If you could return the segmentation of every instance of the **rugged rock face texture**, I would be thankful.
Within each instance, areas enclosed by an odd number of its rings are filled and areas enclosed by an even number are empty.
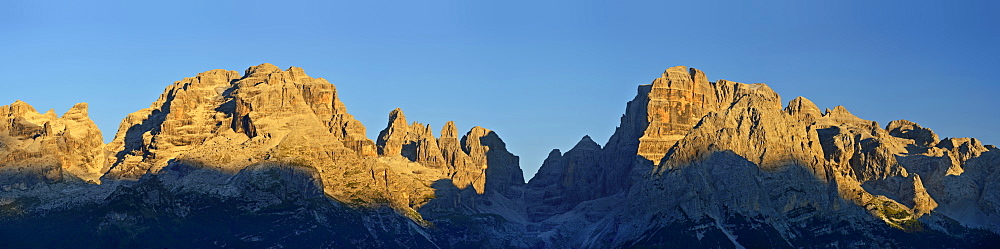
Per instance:
[[[70,181],[82,181],[92,183],[100,183],[99,179],[105,169],[103,143],[101,134],[97,127],[88,117],[88,105],[84,103],[77,104],[59,118],[52,110],[43,114],[39,113],[30,105],[20,100],[8,105],[0,106],[0,160],[0,186],[3,190],[24,189],[37,184]]]
[[[478,126],[474,127],[462,138],[461,143],[463,151],[468,154],[470,159],[474,165],[485,165],[485,167],[480,166],[484,172],[483,176],[485,177],[484,189],[495,191],[509,198],[513,198],[519,194],[516,188],[524,184],[523,173],[519,165],[519,158],[506,150],[506,145],[495,132]]]
[[[892,121],[886,126],[854,116],[842,105],[824,111],[803,96],[784,104],[777,93],[764,84],[746,84],[723,80],[709,82],[703,71],[672,66],[650,84],[639,86],[636,97],[628,103],[620,125],[603,147],[586,135],[568,151],[553,150],[535,176],[526,184],[518,160],[494,131],[476,126],[460,137],[454,122],[446,122],[436,138],[430,125],[408,121],[400,108],[390,111],[387,125],[373,141],[365,137],[365,127],[348,113],[334,86],[295,67],[285,70],[263,63],[244,72],[213,70],[171,84],[152,106],[127,116],[110,144],[102,145],[99,131],[87,117],[86,104],[78,104],[60,118],[51,112],[41,114],[20,100],[0,109],[0,223],[0,240],[22,247],[143,247],[153,243],[178,247],[376,247],[458,248],[777,247],[986,247],[1000,238],[1000,150],[973,138],[940,138],[931,130],[906,120]],[[42,244],[32,236],[65,238]],[[37,224],[73,224],[55,229]]]
[[[502,141],[491,131],[476,127],[459,142],[452,123],[447,124],[445,135],[440,140],[434,136],[430,126],[418,123],[408,124],[402,110],[396,108],[390,114],[388,126],[383,130],[375,143],[364,137],[365,127],[348,114],[333,85],[321,78],[308,77],[300,68],[279,69],[269,63],[248,68],[242,76],[235,71],[213,70],[173,83],[151,108],[134,113],[124,120],[116,138],[108,147],[114,152],[106,179],[135,179],[148,174],[157,174],[170,165],[194,165],[201,169],[230,173],[239,172],[256,165],[294,164],[317,168],[326,193],[340,201],[365,206],[386,202],[413,218],[419,219],[414,210],[434,197],[433,183],[442,179],[452,179],[455,185],[462,188],[472,186],[480,195],[491,189],[512,197],[511,186],[524,185],[516,157],[507,152]]]
[[[921,127],[921,126],[913,122],[905,120],[896,120],[889,123],[886,128],[892,136],[913,140],[915,144],[926,147],[933,146],[939,141],[939,137],[930,130],[931,129]]]
[[[448,168],[448,177],[452,179],[452,183],[459,188],[474,187],[477,193],[482,194],[485,189],[485,183],[486,179],[484,169],[486,165],[476,164],[463,148],[464,147],[457,136],[457,129],[453,122],[448,121],[442,129],[441,136],[438,140],[438,145],[441,150],[443,159]]]
[[[683,65],[667,69],[660,78],[654,79],[648,96],[647,117],[649,124],[640,140],[639,154],[652,162],[659,162],[666,150],[683,137],[706,112],[717,110],[718,98],[712,83],[709,83],[704,73],[695,69],[688,70]]]
[[[129,115],[123,122],[114,141],[109,144],[110,151],[114,151],[112,169],[106,177],[110,179],[135,179],[144,174],[157,172],[173,160],[190,151],[199,151],[240,144],[239,150],[252,153],[223,153],[237,158],[221,158],[212,165],[228,170],[238,170],[247,164],[264,160],[253,156],[263,156],[291,131],[314,132],[354,151],[359,155],[373,155],[374,143],[364,138],[364,127],[347,113],[343,104],[337,99],[334,87],[322,78],[310,78],[299,68],[291,68],[285,71],[267,63],[247,69],[243,77],[235,71],[213,70],[173,83],[151,107]]]
[[[432,133],[430,125],[426,125],[415,122],[411,125],[406,124],[406,118],[401,110],[397,108],[390,113],[388,126],[382,131],[376,144],[379,150],[379,155],[384,156],[401,156],[411,161],[420,163],[426,166],[436,168],[442,168],[446,163],[442,156],[442,152],[439,148],[437,140]]]
[[[601,147],[587,135],[570,150],[563,154],[558,150],[553,150],[528,185],[532,190],[526,193],[526,198],[541,204],[529,206],[529,215],[536,219],[549,217],[555,214],[567,212],[582,201],[595,199],[600,197],[601,191],[579,191],[583,190],[590,190],[599,185],[602,179],[601,174],[605,172],[600,166]]]
[[[997,228],[996,214],[984,211],[994,197],[973,197],[962,201],[961,208],[949,209],[951,195],[978,196],[958,189],[981,189],[983,185],[964,181],[955,175],[969,176],[992,173],[961,174],[969,158],[981,159],[990,150],[973,139],[940,139],[930,130],[908,121],[894,121],[883,130],[877,123],[858,118],[841,106],[821,112],[815,104],[802,97],[795,98],[783,108],[778,95],[764,84],[744,84],[722,80],[712,83],[702,82],[700,87],[688,87],[688,83],[699,85],[700,71],[675,67],[668,70],[650,86],[640,86],[637,98],[629,104],[621,126],[602,151],[629,151],[627,135],[644,129],[636,154],[642,157],[633,162],[611,159],[615,153],[606,153],[588,161],[617,162],[598,166],[597,170],[614,171],[618,166],[629,165],[633,177],[621,195],[610,194],[581,197],[578,193],[593,193],[600,189],[593,186],[562,188],[558,183],[580,167],[569,154],[595,150],[571,150],[565,154],[553,151],[537,175],[529,182],[526,200],[540,204],[527,209],[534,220],[557,228],[538,232],[573,235],[583,247],[626,246],[749,246],[763,238],[772,247],[777,243],[792,246],[843,243],[849,247],[864,247],[871,240],[885,240],[884,246],[907,244],[894,231],[921,233],[932,227],[949,233],[948,220],[959,220],[966,225]],[[846,231],[859,237],[832,239],[834,233],[827,231]],[[604,207],[600,202],[615,202],[625,204],[618,208]],[[683,121],[690,110],[698,110],[694,121]],[[664,93],[680,92],[672,86],[691,89],[678,96]],[[547,247],[560,242],[543,236]],[[969,214],[978,218],[990,222],[975,222],[965,217]],[[689,100],[688,96],[704,96],[700,92],[714,96]],[[958,210],[964,214],[951,215],[944,210]],[[798,228],[811,226],[819,230],[804,231]],[[568,220],[569,216],[589,217]],[[648,122],[642,121],[644,108]],[[655,165],[647,168],[648,161],[654,161]],[[720,236],[707,241],[702,238]],[[611,213],[596,218],[599,213]]]

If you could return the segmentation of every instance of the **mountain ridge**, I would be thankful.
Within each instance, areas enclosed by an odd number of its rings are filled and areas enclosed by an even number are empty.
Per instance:
[[[783,104],[778,94],[763,83],[746,84],[724,80],[710,82],[703,71],[682,66],[668,68],[650,84],[638,85],[636,97],[628,103],[619,125],[603,147],[585,135],[570,151],[553,150],[534,177],[525,182],[518,159],[494,131],[476,125],[461,137],[453,122],[446,122],[436,138],[430,125],[409,121],[400,108],[390,111],[386,126],[374,141],[364,136],[367,128],[348,113],[333,85],[294,66],[284,70],[267,63],[248,68],[243,75],[231,70],[210,70],[174,83],[150,107],[126,116],[111,143],[103,144],[96,126],[87,117],[86,103],[76,106],[58,119],[54,113],[41,114],[22,101],[0,108],[7,125],[0,125],[0,179],[2,203],[11,221],[30,220],[48,212],[72,212],[73,207],[88,206],[103,210],[117,200],[131,200],[127,208],[111,209],[102,224],[135,232],[128,227],[155,225],[142,215],[119,221],[114,214],[142,209],[183,220],[191,210],[214,210],[238,199],[248,218],[277,205],[299,211],[359,212],[347,224],[366,227],[368,239],[351,246],[396,247],[385,243],[423,241],[435,247],[471,247],[469,236],[495,235],[474,245],[485,247],[630,247],[676,245],[745,247],[763,240],[797,246],[841,245],[851,247],[905,245],[914,233],[956,245],[989,241],[1000,229],[1000,194],[991,189],[1000,159],[1000,151],[973,138],[939,138],[929,129],[902,119],[883,125],[856,117],[841,105],[824,111],[802,96]],[[373,227],[407,236],[387,242]],[[322,226],[331,219],[303,218],[306,223]],[[144,195],[187,196],[168,200]],[[800,229],[808,224],[826,228],[818,230]],[[857,238],[835,236],[839,229]],[[663,228],[678,232],[673,235],[662,234]],[[289,241],[262,239],[278,245]],[[50,188],[79,196],[53,193]]]

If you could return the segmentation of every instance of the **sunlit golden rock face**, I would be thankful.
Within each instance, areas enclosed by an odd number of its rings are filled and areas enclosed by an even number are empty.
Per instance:
[[[652,198],[638,205],[650,208],[628,211],[635,213],[653,213],[680,208],[688,214],[706,212],[713,216],[711,206],[723,203],[730,208],[758,212],[767,206],[779,205],[778,213],[805,206],[828,205],[834,213],[842,205],[855,205],[892,226],[910,230],[916,219],[945,205],[971,199],[985,203],[998,202],[995,195],[958,194],[955,186],[966,184],[964,178],[954,178],[949,182],[947,176],[961,175],[967,160],[980,157],[990,150],[973,139],[940,139],[930,130],[908,121],[893,121],[884,129],[875,122],[858,118],[841,105],[824,111],[804,97],[794,98],[784,106],[778,94],[765,84],[747,84],[723,80],[709,82],[702,71],[673,66],[648,85],[639,86],[636,98],[630,101],[619,127],[605,147],[579,146],[564,153],[553,151],[529,184],[525,199],[544,204],[527,209],[531,218],[541,220],[571,209],[577,204],[611,195],[622,189],[611,183],[622,183],[631,195]],[[824,185],[827,189],[804,196],[800,193],[783,191],[769,192],[760,185],[797,186]],[[702,172],[704,167],[724,167],[751,164],[751,169],[736,169]],[[826,203],[824,190],[851,204]],[[746,189],[741,196],[727,195],[732,188]],[[683,200],[685,196],[697,199],[701,206]],[[744,179],[731,175],[748,174]]]
[[[135,179],[144,174],[156,172],[185,152],[218,142],[224,136],[228,141],[245,143],[242,150],[258,147],[262,150],[276,145],[264,143],[274,136],[283,136],[294,130],[316,132],[318,136],[333,140],[363,156],[374,156],[374,144],[365,137],[365,127],[348,114],[342,102],[337,98],[334,86],[322,78],[311,78],[299,68],[280,69],[267,63],[247,69],[243,77],[237,71],[213,70],[173,83],[150,107],[129,115],[123,122],[115,138],[109,145],[109,150],[116,153],[111,156],[112,168],[107,177],[111,179]],[[251,156],[257,152],[223,156],[231,160],[218,160],[222,165],[231,162],[254,162],[262,160]]]
[[[0,182],[0,189],[25,189],[30,185],[68,181],[83,181],[98,184],[105,168],[102,137],[98,127],[88,118],[88,105],[84,103],[76,104],[61,117],[57,117],[53,110],[42,114],[37,112],[31,105],[21,101],[17,101],[9,105],[0,106],[0,171],[4,178]]]
[[[472,160],[466,152],[462,150],[462,145],[459,139],[457,129],[453,121],[448,121],[441,130],[441,136],[437,140],[439,149],[441,150],[443,163],[448,167],[448,173],[455,186],[461,188],[472,186],[476,189],[478,193],[482,193],[485,182],[485,177],[483,177],[483,166],[474,164]]]
[[[603,146],[586,135],[568,151],[553,150],[530,183],[525,184],[517,157],[508,151],[496,132],[476,125],[461,136],[453,121],[445,123],[436,137],[432,125],[412,121],[398,107],[388,113],[388,121],[374,141],[365,137],[366,127],[349,115],[334,86],[324,79],[311,77],[295,66],[284,70],[266,63],[244,71],[212,70],[171,84],[154,104],[125,118],[112,143],[103,146],[98,128],[88,119],[87,104],[78,104],[60,117],[51,111],[43,114],[21,101],[0,108],[0,207],[13,211],[10,196],[40,197],[58,204],[78,192],[100,204],[114,188],[115,198],[175,207],[157,197],[180,190],[254,200],[265,206],[305,196],[362,213],[387,205],[408,218],[405,228],[426,240],[438,235],[432,226],[435,216],[441,224],[465,231],[506,231],[492,245],[588,248],[625,246],[656,231],[675,225],[697,232],[693,238],[701,242],[703,232],[725,233],[733,227],[761,226],[773,239],[788,240],[790,245],[808,245],[811,237],[861,235],[860,244],[887,238],[871,234],[873,227],[918,231],[927,228],[922,221],[947,217],[963,224],[979,222],[999,232],[1000,189],[995,181],[1000,175],[1000,151],[973,138],[939,138],[932,130],[906,120],[894,120],[884,127],[873,121],[862,119],[840,105],[823,111],[810,100],[800,96],[784,104],[780,96],[764,83],[747,84],[723,80],[709,82],[703,72],[681,66],[669,68],[651,84],[640,85],[614,133]],[[803,232],[800,227],[828,226]],[[49,195],[47,187],[64,192]]]
[[[655,164],[659,162],[668,149],[687,134],[690,129],[706,114],[726,108],[733,100],[733,82],[722,80],[715,82],[709,82],[706,76],[702,71],[692,68],[690,70],[683,66],[677,66],[666,69],[661,77],[654,80],[649,89],[646,106],[647,112],[648,126],[640,139],[639,154]]]
[[[348,113],[334,86],[324,79],[310,77],[300,68],[292,67],[284,71],[267,63],[248,68],[242,76],[237,71],[213,70],[173,83],[151,107],[132,114],[124,120],[114,140],[108,145],[110,170],[103,178],[113,180],[137,179],[146,174],[156,174],[172,164],[191,165],[232,174],[258,164],[294,164],[317,169],[327,194],[341,201],[360,205],[389,204],[404,211],[419,207],[435,195],[430,186],[438,180],[449,179],[458,188],[472,187],[479,194],[487,193],[488,171],[499,171],[493,189],[507,193],[510,185],[524,184],[515,156],[509,154],[495,133],[477,126],[459,141],[454,123],[447,123],[441,139],[435,137],[430,126],[415,122],[409,125],[401,109],[390,112],[388,125],[375,143],[365,137],[366,128]]]
[[[949,183],[945,178],[950,175],[961,175],[966,159],[978,157],[989,150],[974,139],[938,139],[934,132],[908,121],[893,121],[884,129],[875,122],[862,119],[852,114],[844,106],[837,106],[822,113],[811,101],[802,97],[795,98],[782,109],[779,96],[765,84],[746,84],[720,81],[711,84],[724,87],[715,90],[723,105],[705,109],[705,114],[667,151],[666,155],[653,171],[653,175],[662,175],[696,164],[722,152],[734,154],[752,163],[765,172],[779,172],[794,168],[805,168],[812,176],[801,180],[817,180],[834,186],[838,196],[864,208],[890,225],[907,229],[918,218],[931,212],[942,204],[938,199],[964,199],[963,194],[949,193],[950,184],[963,181],[956,179]],[[984,196],[978,201],[995,202],[996,196]],[[730,203],[737,200],[720,200],[721,203]],[[651,130],[655,124],[654,120],[650,125]],[[644,147],[640,146],[640,156]]]

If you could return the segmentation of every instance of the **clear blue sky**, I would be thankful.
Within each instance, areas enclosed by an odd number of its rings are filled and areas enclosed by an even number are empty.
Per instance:
[[[91,115],[109,141],[123,117],[152,103],[169,83],[215,68],[239,70],[262,63],[302,67],[312,76],[326,78],[337,86],[350,112],[366,125],[371,139],[385,126],[389,110],[400,106],[410,120],[431,124],[437,132],[446,120],[454,120],[463,131],[477,124],[496,131],[521,160],[527,178],[533,175],[550,149],[569,149],[585,134],[604,144],[639,84],[647,84],[669,66],[684,65],[704,70],[711,80],[724,79],[749,83],[766,82],[787,101],[801,94],[826,109],[841,104],[857,115],[883,124],[902,117],[931,128],[944,137],[976,137],[990,144],[1000,143],[1000,109],[996,102],[1000,89],[1000,5],[986,1],[767,1],[758,3],[699,1],[414,1],[419,2],[337,1],[327,3],[284,1],[72,1],[7,1],[0,12],[0,104],[22,99],[42,111],[52,109],[62,113],[77,102],[90,102]]]

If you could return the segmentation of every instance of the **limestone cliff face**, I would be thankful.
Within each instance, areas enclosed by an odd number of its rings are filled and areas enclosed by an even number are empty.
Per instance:
[[[0,160],[0,186],[3,190],[18,189],[25,189],[40,183],[50,183],[68,181],[80,181],[99,183],[99,179],[105,168],[103,144],[100,132],[95,124],[88,118],[88,106],[85,102],[77,104],[60,117],[51,111],[41,114],[28,104],[20,100],[8,105],[0,106]]]
[[[654,79],[648,96],[649,102],[647,107],[649,127],[644,131],[644,135],[640,139],[639,154],[653,162],[659,162],[666,150],[683,137],[705,113],[716,109],[716,95],[712,86],[702,72],[694,69],[688,70],[683,65],[666,69],[661,78]]]

